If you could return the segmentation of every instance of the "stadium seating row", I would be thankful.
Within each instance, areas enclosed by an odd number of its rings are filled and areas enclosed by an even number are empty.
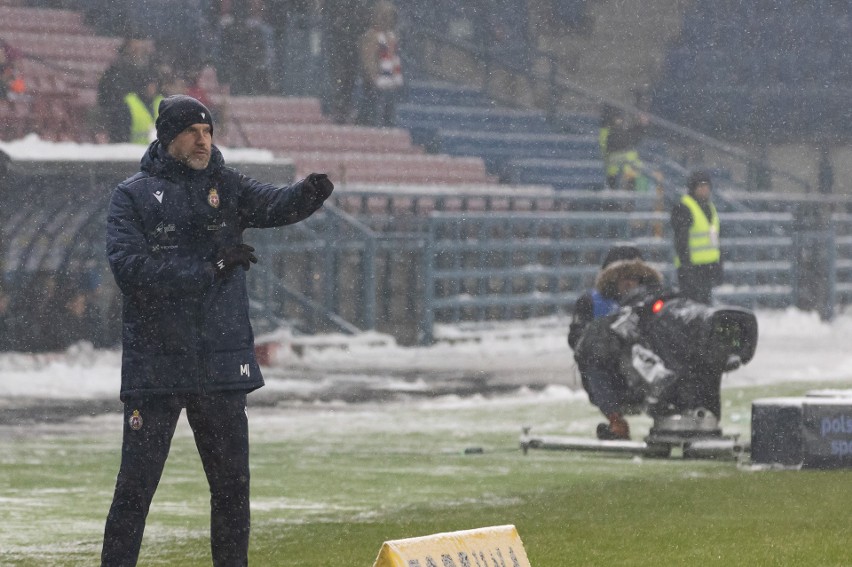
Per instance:
[[[653,112],[705,132],[721,133],[725,137],[745,136],[756,127],[763,129],[768,140],[784,141],[784,136],[841,133],[852,127],[852,115],[837,103],[837,92],[847,93],[852,85],[852,36],[850,32],[852,4],[846,0],[748,2],[736,0],[717,2],[699,0],[685,10],[681,34],[667,54],[662,75],[655,90]]]
[[[47,10],[43,9],[0,4],[0,35],[9,32],[47,33],[91,35],[91,32],[84,23],[81,13],[70,10],[58,9]]]
[[[415,146],[407,130],[332,125],[324,115],[319,99],[302,97],[235,97],[224,95],[214,77],[205,79],[214,103],[221,111],[224,122],[217,138],[218,144],[261,148],[294,160],[299,175],[318,170],[330,171],[342,181],[370,183],[383,182],[492,184],[497,178],[488,174],[481,158],[426,155],[422,147]],[[85,125],[86,116],[94,108],[97,83],[102,73],[116,57],[122,39],[94,35],[84,23],[80,14],[70,10],[19,7],[2,4],[0,8],[0,36],[25,55],[20,68],[28,83],[28,99],[13,105],[3,105],[0,116],[5,127],[2,136],[8,139],[33,131],[46,139],[88,141]]]
[[[517,184],[548,185],[558,189],[601,189],[604,179],[597,134],[598,117],[584,114],[565,115],[556,125],[543,111],[513,109],[493,106],[478,89],[437,82],[413,82],[409,87],[409,101],[397,108],[397,123],[410,131],[413,139],[433,151],[462,156],[477,156],[483,159],[489,173],[505,183]]]

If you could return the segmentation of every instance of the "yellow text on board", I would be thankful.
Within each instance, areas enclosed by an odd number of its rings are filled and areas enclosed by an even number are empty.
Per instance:
[[[454,532],[442,533],[420,537],[388,541],[384,543],[373,567],[531,567],[519,535],[514,525],[504,525]]]

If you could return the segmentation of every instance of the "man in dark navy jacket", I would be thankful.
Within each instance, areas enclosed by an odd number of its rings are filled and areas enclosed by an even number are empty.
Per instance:
[[[319,209],[334,187],[325,174],[314,174],[286,188],[258,182],[225,165],[220,152],[212,143],[213,119],[205,105],[188,96],[176,95],[161,101],[156,138],[142,159],[141,171],[118,185],[112,195],[107,222],[107,253],[111,269],[123,295],[123,342],[121,398],[124,404],[124,427],[121,465],[105,529],[102,566],[136,565],[148,510],[162,472],[179,415],[185,407],[211,491],[211,545],[214,566],[246,566],[250,527],[248,437],[245,394],[264,385],[254,353],[253,334],[250,324],[245,272],[257,261],[252,247],[241,241],[244,229],[281,226],[303,220]]]

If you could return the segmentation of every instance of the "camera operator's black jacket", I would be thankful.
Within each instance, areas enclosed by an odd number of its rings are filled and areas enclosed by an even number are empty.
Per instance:
[[[254,180],[227,166],[215,145],[207,169],[195,171],[171,158],[158,142],[153,142],[142,159],[141,171],[118,185],[112,194],[107,221],[106,252],[114,277],[123,294],[123,342],[121,398],[142,394],[202,393],[220,391],[250,391],[264,384],[254,352],[254,338],[250,323],[245,272],[239,267],[224,278],[215,278],[212,262],[219,248],[240,244],[244,229],[280,226],[304,220],[323,204],[314,201],[302,182],[281,188]]]

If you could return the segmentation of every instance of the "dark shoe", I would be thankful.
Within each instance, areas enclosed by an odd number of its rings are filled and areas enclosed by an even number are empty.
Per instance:
[[[608,424],[604,423],[599,423],[597,427],[596,433],[598,440],[628,440],[630,439],[629,435],[625,437],[625,436],[617,434],[611,430]]]
[[[630,440],[630,434],[629,425],[620,413],[614,413],[608,416],[609,424],[602,423],[597,426],[596,432],[598,439],[605,440]]]
[[[615,439],[614,435],[609,429],[608,424],[604,423],[598,423],[596,431],[596,435],[599,440],[611,440]]]

